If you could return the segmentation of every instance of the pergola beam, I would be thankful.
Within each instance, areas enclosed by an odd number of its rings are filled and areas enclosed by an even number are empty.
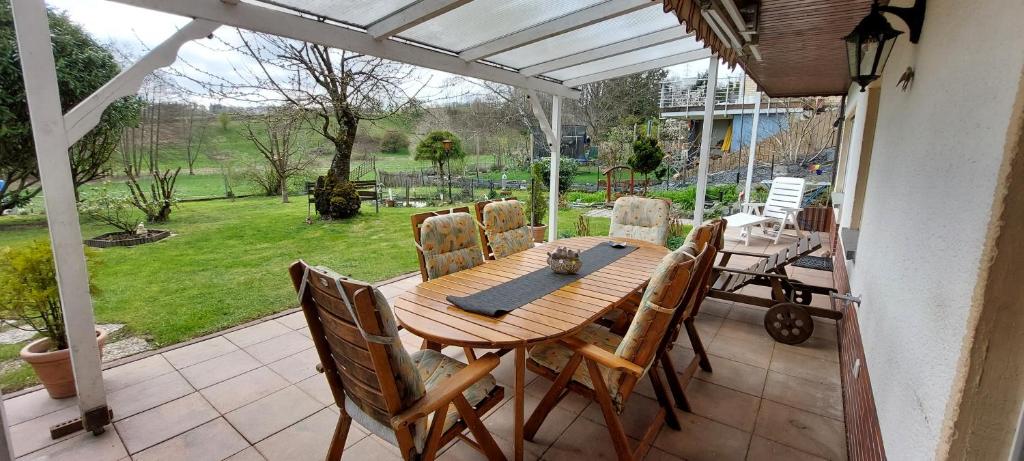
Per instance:
[[[466,61],[474,61],[492,56],[509,50],[585,27],[592,24],[633,12],[646,7],[654,7],[651,0],[611,0],[552,20],[479,45],[461,52],[458,56]]]
[[[411,28],[470,2],[472,0],[419,0],[419,1],[376,22],[367,28],[367,33],[376,39],[383,39],[400,33]]]
[[[97,125],[105,109],[112,103],[119,98],[137,93],[146,77],[156,69],[170,65],[176,60],[179,48],[189,41],[208,36],[220,26],[216,23],[201,19],[195,19],[179,30],[131,66],[120,73],[87,98],[71,109],[63,118],[69,145],[76,142]]]
[[[718,57],[713,55],[708,60],[707,81],[705,87],[705,107],[703,119],[699,156],[693,224],[699,227],[703,222],[705,199],[708,181],[708,174],[710,157],[711,139],[713,128],[715,99],[717,87]]]
[[[204,19],[221,24],[342,49],[427,68],[538,91],[575,99],[579,97],[579,92],[556,82],[521,75],[516,72],[477,62],[466,62],[456,56],[393,40],[377,40],[363,32],[296,15],[292,13],[241,2],[234,5],[216,1],[198,0],[111,0],[116,2],[182,16]]]
[[[708,58],[712,55],[711,51],[707,49],[697,49],[648,61],[633,64],[588,75],[570,79],[564,81],[563,84],[568,87],[577,87],[585,84],[633,74],[650,70],[662,68]]]
[[[690,37],[694,34],[687,34],[684,26],[675,26],[673,27],[578,53],[538,64],[521,69],[520,73],[527,76],[532,76],[591,62],[666,43]]]

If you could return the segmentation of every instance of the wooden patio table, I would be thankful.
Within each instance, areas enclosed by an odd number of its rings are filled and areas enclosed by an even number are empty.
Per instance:
[[[557,240],[498,260],[488,261],[482,265],[421,283],[398,297],[394,304],[394,311],[402,326],[433,344],[488,349],[508,349],[514,351],[514,452],[516,461],[523,460],[524,397],[526,352],[531,346],[574,334],[616,306],[632,293],[646,285],[651,272],[669,251],[664,247],[633,239],[600,237],[580,237]],[[490,317],[464,311],[446,300],[447,295],[464,296],[481,291],[547,266],[547,253],[559,245],[577,250],[585,250],[612,240],[638,246],[636,250],[601,269],[500,317]]]

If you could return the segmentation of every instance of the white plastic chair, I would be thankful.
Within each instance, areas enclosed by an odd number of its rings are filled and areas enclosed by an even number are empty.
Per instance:
[[[804,178],[782,177],[776,177],[773,181],[765,203],[743,203],[743,212],[732,215],[725,218],[729,227],[740,227],[745,244],[749,245],[750,232],[753,226],[760,226],[765,234],[777,244],[787,224],[792,224],[796,231],[798,237],[803,237],[797,221],[797,215],[802,210],[801,205],[805,183]]]

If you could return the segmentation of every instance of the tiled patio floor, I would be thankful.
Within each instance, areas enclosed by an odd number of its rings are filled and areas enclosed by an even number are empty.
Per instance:
[[[76,399],[52,400],[42,390],[8,399],[5,404],[18,459],[117,460],[289,460],[322,460],[338,415],[325,379],[313,370],[317,359],[300,313],[294,313],[106,370],[104,376],[116,423],[100,437],[80,433],[55,441],[48,437],[48,426],[77,416]],[[694,413],[678,412],[684,427],[679,431],[663,428],[647,458],[652,460],[705,459],[846,459],[846,453],[835,322],[818,321],[813,338],[798,347],[775,343],[762,329],[763,309],[709,299],[703,304],[697,325],[712,357],[713,373],[699,372],[686,388]],[[526,459],[590,461],[615,458],[598,406],[571,395],[552,412],[534,441],[526,443]],[[386,461],[400,458],[395,448],[353,424],[344,459]],[[634,437],[656,405],[648,380],[630,400],[623,421]],[[507,454],[510,447],[512,408],[509,399],[486,415],[485,422]],[[550,383],[528,372],[526,411],[530,413]],[[439,458],[445,460],[481,459],[479,454],[460,441],[446,447]],[[796,268],[790,275],[809,283],[831,285],[830,273]],[[512,389],[512,354],[505,356],[495,374],[499,382]],[[419,281],[418,275],[380,287],[391,298]],[[674,350],[681,368],[693,356],[685,336]],[[744,251],[773,251],[775,247],[757,239]],[[403,342],[411,349],[419,348],[419,339],[403,331]],[[445,352],[464,360],[461,350],[449,348]],[[816,296],[815,304],[827,307],[827,300]],[[750,264],[737,257],[735,266]]]

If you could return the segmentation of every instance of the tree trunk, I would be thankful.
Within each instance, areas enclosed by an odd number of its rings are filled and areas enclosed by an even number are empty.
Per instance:
[[[343,131],[338,133],[338,140],[334,142],[335,152],[329,172],[332,175],[339,181],[350,181],[351,161],[353,147],[357,129],[357,122],[346,127]]]
[[[286,178],[281,177],[280,184],[279,188],[282,200],[282,203],[289,203],[288,191],[287,190]]]

